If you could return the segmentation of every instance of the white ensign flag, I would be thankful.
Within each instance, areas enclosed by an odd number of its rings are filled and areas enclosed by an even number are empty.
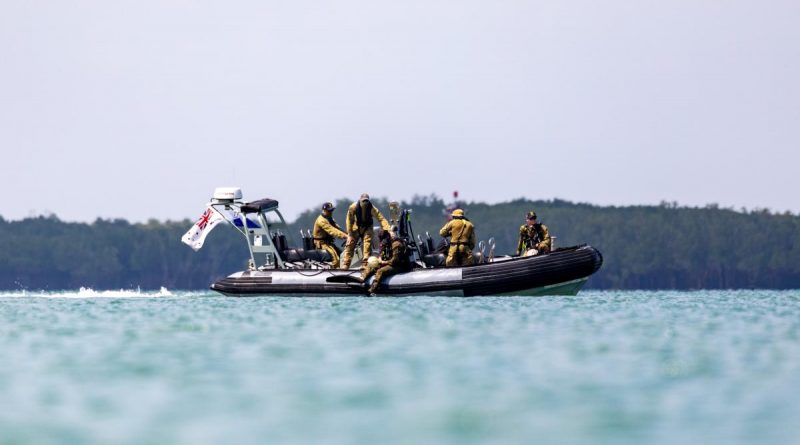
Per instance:
[[[181,241],[191,247],[194,251],[198,251],[203,246],[205,238],[212,229],[220,222],[224,220],[224,218],[220,213],[215,211],[208,207],[202,216],[189,230],[181,239]]]

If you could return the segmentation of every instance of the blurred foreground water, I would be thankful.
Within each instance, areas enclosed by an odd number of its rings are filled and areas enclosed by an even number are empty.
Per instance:
[[[224,298],[208,292],[100,292],[84,289],[78,292],[0,292],[0,444],[95,443],[142,444],[185,443],[319,443],[342,444],[444,443],[673,444],[800,443],[800,291],[628,292],[582,292],[578,297],[402,298]]]

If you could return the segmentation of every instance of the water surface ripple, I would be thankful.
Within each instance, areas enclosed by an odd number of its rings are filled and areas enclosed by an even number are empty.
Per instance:
[[[226,298],[203,292],[95,292],[85,289],[80,292],[19,292],[0,295],[0,443],[116,443],[123,444],[204,443],[459,444],[482,443],[635,444],[718,443],[800,443],[800,291],[634,292],[583,292],[579,297],[399,298]]]

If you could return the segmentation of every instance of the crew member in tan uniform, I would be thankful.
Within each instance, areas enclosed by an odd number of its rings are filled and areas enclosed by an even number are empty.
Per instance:
[[[316,219],[313,230],[313,239],[315,248],[327,251],[332,257],[331,268],[338,268],[340,262],[339,257],[340,251],[334,243],[335,238],[346,239],[347,235],[338,225],[333,218],[332,213],[335,208],[331,202],[325,202],[321,209],[321,213]]]
[[[551,238],[547,226],[539,222],[535,211],[529,211],[526,216],[526,224],[522,225],[519,230],[519,238],[517,252],[517,256],[526,255],[533,249],[537,250],[534,254],[543,254],[551,252]]]
[[[381,240],[381,255],[380,262],[374,267],[367,267],[362,274],[361,282],[365,282],[371,275],[376,274],[369,291],[373,295],[379,288],[383,279],[395,274],[409,271],[412,269],[406,242],[403,239],[399,238],[394,230],[390,231],[381,230],[379,237]]]
[[[451,214],[452,218],[440,231],[440,235],[444,237],[451,236],[450,245],[446,262],[446,266],[469,265],[473,263],[472,249],[475,247],[475,240],[474,225],[465,217],[463,209],[456,209]]]
[[[361,239],[363,244],[362,269],[366,269],[366,261],[371,253],[371,249],[372,239],[374,235],[373,229],[374,217],[378,220],[383,230],[390,231],[390,226],[387,220],[375,206],[371,203],[369,195],[364,192],[359,200],[350,205],[347,212],[345,227],[348,236],[342,257],[341,269],[349,269],[358,239]]]

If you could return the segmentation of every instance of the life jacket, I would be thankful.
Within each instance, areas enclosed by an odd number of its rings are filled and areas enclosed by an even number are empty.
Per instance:
[[[392,240],[391,239],[387,240],[381,240],[379,250],[380,252],[380,256],[382,260],[389,260],[392,255]]]
[[[395,264],[397,267],[406,268],[410,267],[409,251],[407,243],[401,238],[397,238],[392,241],[392,247],[396,243],[400,243],[400,247],[398,251],[399,257],[395,260]]]
[[[525,245],[527,249],[535,248],[541,241],[543,237],[543,231],[541,227],[541,223],[537,223],[530,227],[526,225],[525,228],[526,237],[525,238]]]
[[[367,200],[366,205],[362,206],[362,202],[360,201],[356,204],[355,213],[356,224],[359,229],[367,228],[371,228],[373,225],[373,217],[372,212],[373,206],[371,202]]]

